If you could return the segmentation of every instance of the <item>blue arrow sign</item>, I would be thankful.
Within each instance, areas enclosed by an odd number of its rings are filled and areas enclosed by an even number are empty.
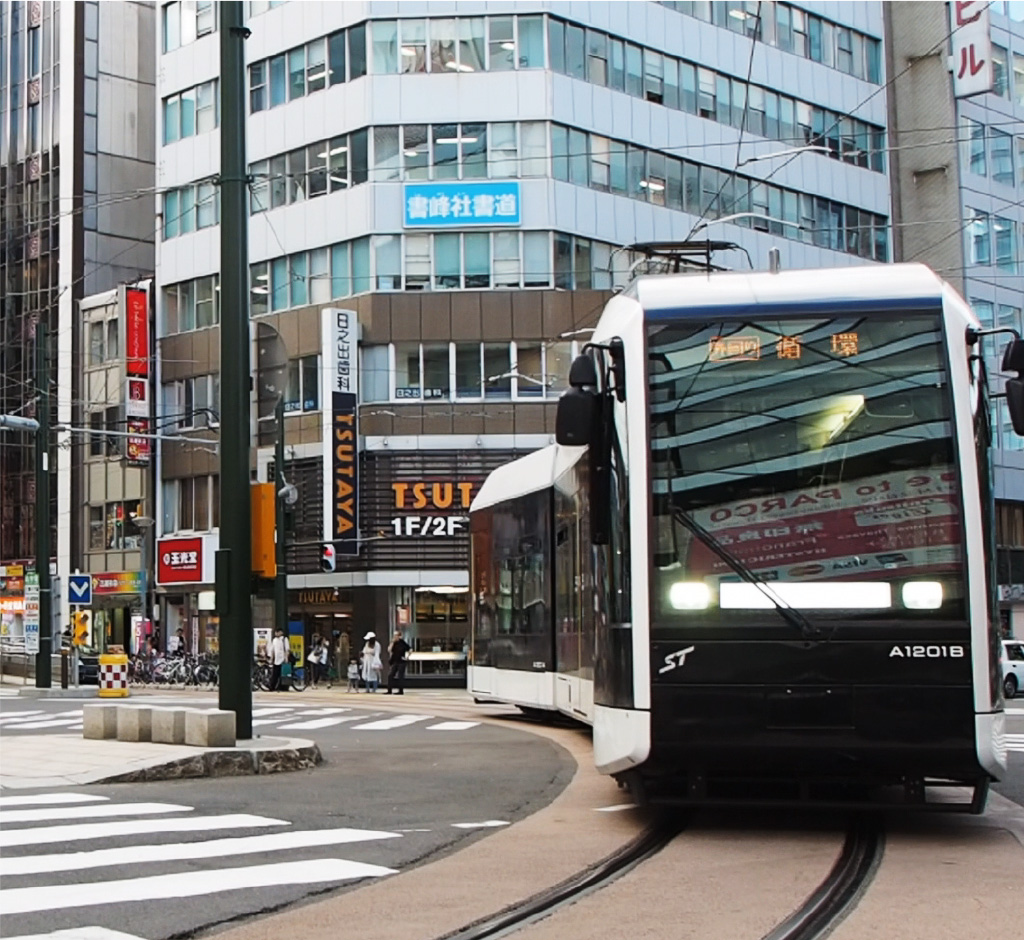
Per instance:
[[[92,595],[92,577],[88,574],[73,574],[68,576],[68,581],[69,601],[71,605],[91,605]]]

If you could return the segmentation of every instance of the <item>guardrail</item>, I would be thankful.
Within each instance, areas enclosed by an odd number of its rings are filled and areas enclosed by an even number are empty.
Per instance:
[[[36,670],[36,654],[26,652],[24,637],[1,637],[0,642],[0,676],[22,677],[22,684],[26,685],[35,680]],[[60,685],[61,654],[51,655],[51,675],[56,678],[55,684]]]

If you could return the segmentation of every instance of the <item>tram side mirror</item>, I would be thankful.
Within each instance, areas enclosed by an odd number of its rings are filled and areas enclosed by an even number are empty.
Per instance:
[[[576,357],[571,364],[568,379],[569,388],[560,396],[556,414],[556,442],[565,446],[585,446],[591,442],[598,397],[597,392],[598,377],[596,364],[592,356],[585,353]]]
[[[1024,436],[1024,339],[1014,339],[1007,346],[1004,352],[1001,371],[1005,373],[1014,373],[1016,377],[1007,379],[1005,385],[1005,391],[1007,406],[1014,432],[1020,436]]]
[[[559,399],[556,414],[556,440],[558,444],[566,446],[584,446],[590,444],[597,404],[597,394],[592,390],[571,387],[565,391]]]

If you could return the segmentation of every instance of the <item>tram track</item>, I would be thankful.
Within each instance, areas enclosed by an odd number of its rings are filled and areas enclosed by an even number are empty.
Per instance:
[[[764,936],[760,940],[818,940],[831,932],[852,908],[870,883],[881,862],[885,845],[884,835],[880,822],[872,818],[862,818],[853,823],[848,830],[842,851],[832,870],[802,906]]]
[[[597,894],[617,880],[655,857],[685,831],[693,814],[679,817],[661,817],[617,851],[597,864],[494,915],[440,936],[435,940],[491,940],[515,934]],[[876,818],[864,816],[853,820],[847,829],[842,847],[830,871],[801,904],[767,932],[758,940],[820,940],[830,934],[854,907],[869,885],[884,855],[885,840],[881,824]],[[633,928],[666,928],[664,923],[648,924],[642,918],[632,924]]]

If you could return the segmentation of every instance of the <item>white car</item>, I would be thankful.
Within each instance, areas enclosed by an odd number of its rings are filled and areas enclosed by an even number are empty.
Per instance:
[[[1013,699],[1024,686],[1024,641],[1018,640],[1003,640],[1001,661],[1003,680],[1003,686],[1004,698]]]

